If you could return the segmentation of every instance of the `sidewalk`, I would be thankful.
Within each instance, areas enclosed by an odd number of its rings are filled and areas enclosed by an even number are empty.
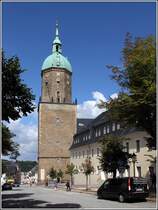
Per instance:
[[[97,195],[97,189],[99,188],[95,187],[89,187],[87,192],[86,190],[86,187],[85,186],[77,185],[73,185],[71,189],[72,192],[76,192],[90,194]],[[154,202],[156,202],[156,194],[154,193],[150,193],[148,199],[147,197],[147,201]],[[65,184],[61,183],[59,184],[58,185],[58,186],[56,190],[61,190],[66,191],[66,187]],[[54,187],[55,186],[51,185],[47,187],[50,188],[54,189]]]

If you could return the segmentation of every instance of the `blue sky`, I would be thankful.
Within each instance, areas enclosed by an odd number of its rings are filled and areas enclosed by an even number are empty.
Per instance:
[[[41,93],[41,78],[40,76],[42,63],[47,56],[51,53],[51,47],[55,32],[55,23],[57,18],[59,22],[59,31],[62,42],[63,55],[69,58],[73,69],[73,99],[77,98],[79,104],[83,107],[86,101],[91,101],[98,100],[98,93],[102,94],[107,98],[111,95],[118,92],[119,89],[115,82],[110,79],[110,72],[106,67],[107,64],[121,66],[121,49],[123,48],[125,35],[129,31],[133,37],[145,37],[149,35],[155,35],[156,17],[156,10],[155,3],[3,3],[3,22],[2,33],[3,37],[2,44],[7,56],[17,55],[20,58],[22,67],[28,70],[23,75],[24,82],[31,88],[36,96],[36,105]],[[30,117],[21,119],[18,123],[23,123],[24,126],[37,126],[37,114],[32,114]],[[22,157],[27,159],[27,155]],[[35,156],[31,155],[33,160]]]

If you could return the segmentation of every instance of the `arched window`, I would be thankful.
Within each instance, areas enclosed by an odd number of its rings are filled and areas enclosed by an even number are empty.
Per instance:
[[[60,93],[61,92],[57,91],[57,102],[60,103]]]

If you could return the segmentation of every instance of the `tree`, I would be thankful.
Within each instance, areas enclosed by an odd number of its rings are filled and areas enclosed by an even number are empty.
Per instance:
[[[62,170],[60,168],[57,172],[57,178],[59,178],[59,180],[62,179],[64,174]]]
[[[57,171],[52,167],[50,170],[49,175],[52,179],[58,178],[57,177]]]
[[[110,65],[106,66],[113,72],[111,78],[117,82],[121,89],[118,95],[118,98],[112,99],[111,97],[108,102],[101,105],[102,107],[106,107],[109,111],[109,116],[111,120],[120,121],[124,121],[124,126],[133,126],[143,128],[152,137],[147,138],[149,146],[156,147],[156,46],[154,37],[150,36],[146,38],[142,38],[138,37],[133,42],[131,35],[127,33],[125,41],[125,45],[122,51],[122,55],[123,67],[119,67]]]
[[[2,154],[5,155],[9,155],[9,152],[13,152],[14,150],[14,143],[12,139],[15,135],[14,134],[10,132],[9,128],[3,124],[2,125]]]
[[[70,177],[71,187],[73,184],[73,175],[77,174],[78,172],[78,170],[76,169],[74,164],[72,163],[67,165],[67,169],[66,169],[65,173],[70,175]]]
[[[10,119],[15,120],[16,120],[22,117],[22,116],[26,116],[30,113],[34,111],[35,107],[33,103],[34,98],[36,97],[32,94],[32,90],[26,86],[21,78],[21,75],[25,70],[21,68],[20,61],[18,57],[14,56],[10,58],[6,58],[4,52],[2,52],[2,108],[3,106],[2,113],[2,121],[10,122]],[[2,126],[2,130],[3,148],[2,153],[3,151],[3,155],[8,155],[13,149],[12,141],[12,137],[11,133],[8,128],[5,127],[7,126]],[[7,134],[7,138],[5,138],[6,136]]]
[[[82,163],[83,171],[84,175],[85,173],[86,179],[86,190],[88,190],[88,178],[93,171],[94,173],[94,166],[93,168],[92,163],[90,159],[91,158],[86,158],[84,163]]]
[[[113,178],[117,177],[116,176],[116,172],[118,169],[120,173],[123,173],[125,169],[129,168],[128,163],[128,159],[132,156],[128,153],[124,151],[123,141],[127,138],[123,137],[111,135],[108,135],[101,140],[101,156],[99,159],[101,166],[102,170],[107,173],[112,172],[113,174]]]
[[[10,155],[10,159],[12,159],[16,161],[17,161],[17,157],[20,156],[19,149],[19,144],[18,144],[14,142],[13,145],[14,150],[12,151]]]

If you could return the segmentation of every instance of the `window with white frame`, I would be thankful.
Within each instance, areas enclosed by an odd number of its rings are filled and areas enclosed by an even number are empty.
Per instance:
[[[118,122],[117,124],[117,130],[121,129],[120,128],[120,124]]]
[[[106,134],[106,126],[104,126],[103,131],[104,134]]]
[[[112,123],[112,131],[115,131],[115,123]]]
[[[98,132],[98,136],[101,136],[101,130],[99,128]]]
[[[110,127],[111,126],[107,125],[107,133],[110,133]]]
[[[94,149],[92,149],[91,152],[92,158],[94,155]]]
[[[79,151],[79,157],[80,159],[81,154]]]

